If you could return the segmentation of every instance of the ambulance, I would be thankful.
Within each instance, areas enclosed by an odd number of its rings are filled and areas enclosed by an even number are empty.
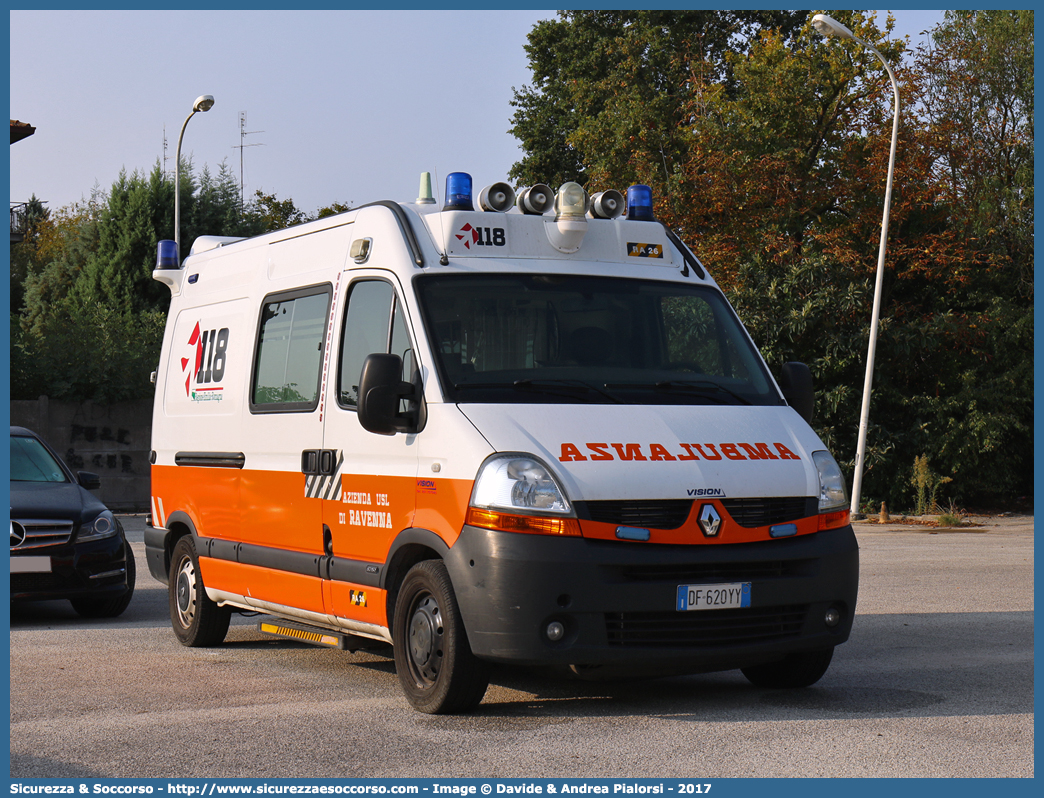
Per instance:
[[[170,288],[171,302],[156,382],[151,461],[152,505],[145,541],[150,574],[167,585],[173,633],[187,647],[222,643],[234,612],[259,615],[261,632],[351,651],[390,645],[402,689],[413,708],[426,713],[466,713],[482,701],[495,663],[553,667],[586,677],[685,674],[738,669],[757,687],[790,688],[812,685],[828,670],[834,648],[849,637],[856,605],[859,559],[842,471],[810,427],[814,391],[807,366],[779,363],[774,377],[714,279],[675,233],[657,220],[647,185],[590,195],[576,183],[522,189],[496,182],[476,193],[467,172],[447,175],[444,199],[436,201],[426,172],[416,202],[378,201],[334,216],[246,239],[202,236],[182,262],[174,242],[160,241],[154,278]]]

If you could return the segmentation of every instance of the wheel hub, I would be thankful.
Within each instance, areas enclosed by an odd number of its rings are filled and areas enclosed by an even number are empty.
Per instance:
[[[176,587],[176,597],[179,619],[186,628],[191,625],[194,614],[195,582],[194,570],[190,560],[186,560],[179,570]]]
[[[438,677],[443,649],[443,631],[438,604],[432,595],[426,595],[417,602],[410,620],[409,633],[409,651],[412,664],[417,675],[426,682],[432,682]]]

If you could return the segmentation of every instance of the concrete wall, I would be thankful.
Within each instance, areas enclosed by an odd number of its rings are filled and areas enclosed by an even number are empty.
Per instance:
[[[82,470],[97,473],[101,478],[101,489],[95,493],[111,510],[125,512],[148,512],[150,501],[150,467],[152,399],[137,402],[100,406],[88,402],[80,403],[53,401],[44,396],[34,401],[11,401],[11,425],[27,427],[42,437],[59,453],[74,472]]]

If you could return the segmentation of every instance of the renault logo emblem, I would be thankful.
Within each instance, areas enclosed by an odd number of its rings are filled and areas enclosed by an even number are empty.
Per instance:
[[[706,504],[701,507],[698,518],[698,522],[703,533],[707,537],[716,537],[720,530],[721,522],[721,518],[712,504]]]

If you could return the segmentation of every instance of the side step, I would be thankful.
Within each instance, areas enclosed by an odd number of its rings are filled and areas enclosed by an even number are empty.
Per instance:
[[[284,639],[290,639],[322,647],[327,647],[352,652],[359,650],[385,647],[389,645],[382,641],[374,640],[343,632],[334,631],[297,622],[283,620],[269,617],[259,621],[256,627],[261,633]]]

